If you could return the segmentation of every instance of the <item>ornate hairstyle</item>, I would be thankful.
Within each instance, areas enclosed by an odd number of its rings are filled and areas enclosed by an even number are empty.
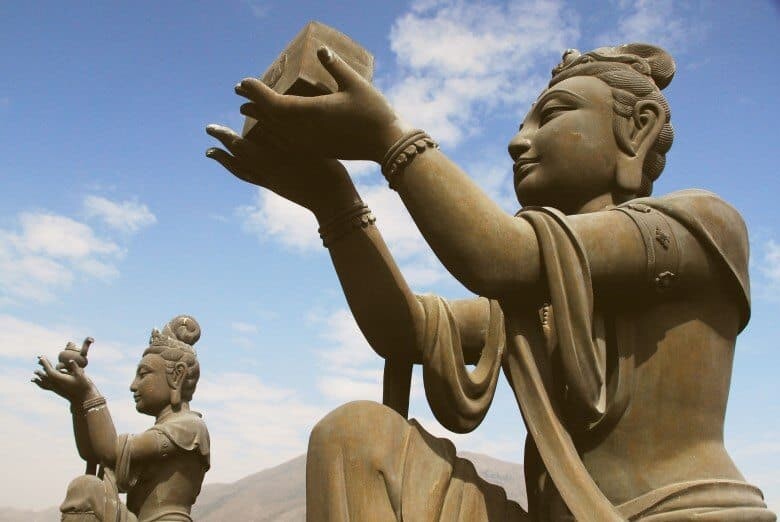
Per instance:
[[[152,330],[148,348],[144,351],[143,355],[152,354],[160,355],[166,361],[166,370],[170,377],[173,373],[176,363],[181,362],[185,363],[187,368],[181,391],[181,396],[184,401],[191,401],[200,373],[197,355],[192,346],[199,340],[201,333],[200,326],[192,316],[180,315],[168,322],[161,332],[156,329]]]
[[[664,126],[644,161],[642,173],[642,183],[638,196],[645,196],[651,193],[653,183],[660,175],[665,165],[665,155],[671,147],[674,135],[670,120],[670,109],[667,101],[661,92],[671,81],[676,70],[676,66],[671,56],[661,48],[649,44],[633,43],[612,47],[603,47],[584,54],[572,48],[564,52],[561,63],[553,69],[550,87],[565,79],[577,76],[592,76],[598,78],[612,88],[614,102],[613,111],[623,118],[615,118],[613,128],[619,147],[630,154],[625,130],[637,102],[643,100],[652,100],[658,102],[663,108],[666,118]]]

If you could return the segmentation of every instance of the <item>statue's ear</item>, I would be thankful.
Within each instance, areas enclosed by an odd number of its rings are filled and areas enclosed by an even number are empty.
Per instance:
[[[175,389],[181,389],[182,384],[185,379],[187,371],[187,365],[183,362],[177,362],[174,367],[171,377],[170,382],[171,387]]]
[[[187,368],[185,363],[181,362],[177,362],[174,367],[173,372],[169,376],[168,382],[170,386],[170,400],[174,411],[178,411],[181,405],[182,399],[181,395],[182,385],[186,375]]]
[[[642,183],[642,170],[646,156],[660,134],[666,121],[665,111],[659,102],[651,100],[640,100],[634,107],[633,115],[625,121],[622,129],[623,135],[620,140],[621,152],[618,159],[616,181],[619,189],[623,192],[629,194],[638,194]]]

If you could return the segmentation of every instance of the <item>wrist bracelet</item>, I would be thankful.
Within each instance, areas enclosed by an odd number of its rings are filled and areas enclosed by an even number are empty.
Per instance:
[[[82,404],[82,408],[84,412],[88,412],[101,406],[106,404],[106,399],[102,396],[98,396],[93,398],[85,400]]]
[[[319,233],[323,242],[323,246],[328,247],[341,238],[353,231],[358,229],[365,228],[374,224],[376,220],[368,207],[361,202],[338,214],[319,227]]]
[[[385,155],[382,161],[382,173],[388,181],[390,188],[395,188],[395,179],[413,160],[417,155],[422,153],[430,148],[433,149],[438,148],[438,144],[426,133],[422,130],[416,129],[402,136],[388,151]]]
[[[70,410],[71,414],[76,415],[83,415],[84,411],[80,404],[78,405],[72,402],[70,404]]]

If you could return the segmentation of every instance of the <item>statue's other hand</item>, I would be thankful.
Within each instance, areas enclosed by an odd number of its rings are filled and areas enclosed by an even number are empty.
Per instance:
[[[221,142],[225,149],[211,148],[206,151],[206,156],[218,162],[227,170],[237,177],[247,182],[267,188],[277,194],[318,214],[334,198],[334,194],[352,186],[345,168],[338,160],[322,158],[285,151],[284,145],[270,138],[264,132],[262,137],[270,139],[259,144],[243,138],[228,127],[213,124],[206,127],[207,133]]]
[[[296,152],[310,151],[322,157],[380,161],[389,148],[408,128],[397,116],[382,94],[338,56],[328,48],[322,46],[317,54],[321,63],[336,81],[339,90],[335,93],[311,97],[278,94],[257,78],[245,78],[236,87],[236,92],[251,101],[241,106],[241,113],[257,120],[266,132],[272,133],[279,139],[293,146],[292,150]]]
[[[83,370],[75,360],[70,362],[68,366],[68,371],[61,371],[53,367],[47,358],[43,356],[39,356],[38,361],[43,370],[35,370],[35,376],[31,381],[43,389],[49,390],[72,402],[80,402],[86,399],[94,387],[93,383],[89,380]]]

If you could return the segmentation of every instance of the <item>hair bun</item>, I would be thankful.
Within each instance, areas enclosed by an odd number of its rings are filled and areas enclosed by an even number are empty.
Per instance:
[[[619,52],[638,56],[644,59],[650,67],[650,75],[656,85],[659,89],[663,89],[669,85],[673,78],[676,71],[676,65],[671,55],[662,48],[650,44],[640,43],[631,43],[622,45],[616,48]]]
[[[193,317],[186,315],[181,315],[172,319],[164,328],[162,334],[168,337],[171,337],[191,346],[195,344],[200,339],[201,331],[199,324]]]

